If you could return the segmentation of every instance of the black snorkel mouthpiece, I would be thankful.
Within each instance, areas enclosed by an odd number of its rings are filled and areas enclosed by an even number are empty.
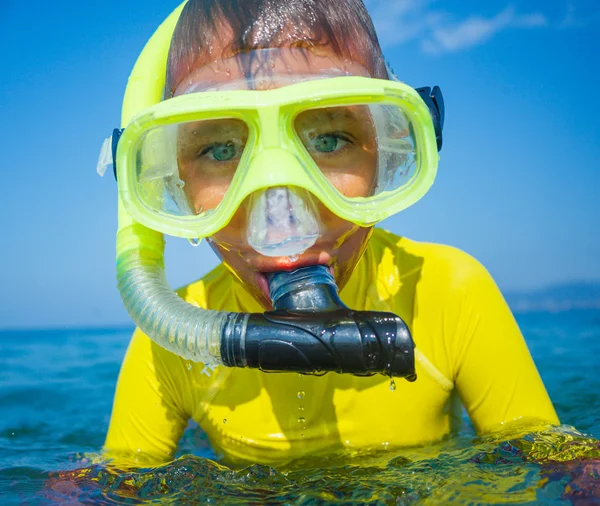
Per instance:
[[[251,314],[228,325],[221,338],[221,354],[224,365],[255,368],[270,372],[296,372],[308,374],[316,374],[331,371],[362,376],[380,374],[415,381],[414,344],[409,329],[403,320],[393,313],[372,311],[357,311],[350,309],[340,300],[334,279],[326,266],[316,265],[289,272],[281,272],[270,274],[268,280],[274,310],[263,314]]]

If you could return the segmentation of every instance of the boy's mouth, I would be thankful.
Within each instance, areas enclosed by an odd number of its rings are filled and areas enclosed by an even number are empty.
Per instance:
[[[335,272],[333,266],[328,264],[328,262],[310,261],[306,260],[304,261],[300,258],[294,261],[288,260],[289,265],[279,264],[275,267],[260,271],[255,273],[257,283],[267,300],[271,301],[269,285],[267,275],[272,272],[291,271],[298,269],[302,267],[307,267],[313,265],[326,265],[334,278],[335,276]]]
[[[270,293],[269,286],[265,273],[257,272],[256,275],[256,279],[257,283],[263,294],[268,301],[270,301]]]

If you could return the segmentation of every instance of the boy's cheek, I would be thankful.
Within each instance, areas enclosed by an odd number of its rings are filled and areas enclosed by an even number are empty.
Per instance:
[[[363,254],[366,248],[369,239],[373,231],[373,227],[355,227],[340,245],[337,254],[334,258],[333,266],[336,282],[339,290],[343,289]]]

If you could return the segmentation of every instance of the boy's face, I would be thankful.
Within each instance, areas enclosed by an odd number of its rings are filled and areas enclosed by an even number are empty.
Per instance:
[[[340,289],[344,286],[363,253],[372,229],[357,226],[338,217],[319,202],[317,204],[321,235],[308,250],[296,257],[268,257],[260,254],[248,244],[247,235],[249,205],[242,204],[228,225],[209,239],[212,247],[232,272],[241,280],[264,307],[270,307],[267,282],[264,273],[285,270],[290,270],[309,265],[320,264],[330,266]],[[210,62],[196,68],[180,82],[175,91],[175,95],[219,89],[273,89],[303,80],[350,75],[370,77],[369,72],[358,62],[340,58],[326,46],[317,50],[283,49],[254,52],[252,60],[245,55]],[[375,135],[360,106],[344,108],[343,114],[325,109],[303,113],[296,118],[296,127],[299,132],[323,130],[318,137],[321,144],[313,157],[330,181],[340,192],[349,197],[367,196],[375,184],[377,161],[377,150],[374,144]],[[181,177],[184,181],[190,203],[195,208],[211,209],[216,207],[226,190],[231,178],[225,165],[220,165],[219,171],[204,169],[202,178],[187,178],[184,149],[178,155]],[[233,157],[236,141],[243,145],[247,134],[244,124],[238,120],[219,120],[212,135],[219,131],[236,140],[217,152],[218,157]],[[330,132],[349,131],[354,142],[344,142],[344,148],[330,152],[333,143],[339,143]],[[189,173],[199,174],[197,167]]]

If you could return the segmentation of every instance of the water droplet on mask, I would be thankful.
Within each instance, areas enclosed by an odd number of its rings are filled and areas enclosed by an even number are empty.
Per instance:
[[[193,366],[192,365],[192,364],[188,362],[187,364],[186,362],[186,367],[188,371],[191,371]]]
[[[304,411],[305,408],[303,406],[299,406],[298,409],[300,411]]]
[[[223,419],[223,423],[225,424],[229,421],[227,419]]]
[[[304,434],[301,434],[301,438],[304,438],[305,437]]]
[[[297,393],[297,397],[300,399],[303,399],[305,397],[305,393],[304,391],[300,391]]]
[[[306,421],[307,420],[303,417],[299,417],[297,421],[299,422],[297,423],[305,423]]]
[[[390,387],[389,387],[391,391],[395,391],[396,390],[396,386],[395,381],[392,377],[390,384]]]
[[[189,238],[189,242],[192,246],[196,247],[200,244],[201,240],[202,239],[196,238],[191,238],[190,240]]]
[[[293,255],[291,255],[288,257],[291,262],[296,262],[298,260],[299,256],[300,255],[295,254]]]

